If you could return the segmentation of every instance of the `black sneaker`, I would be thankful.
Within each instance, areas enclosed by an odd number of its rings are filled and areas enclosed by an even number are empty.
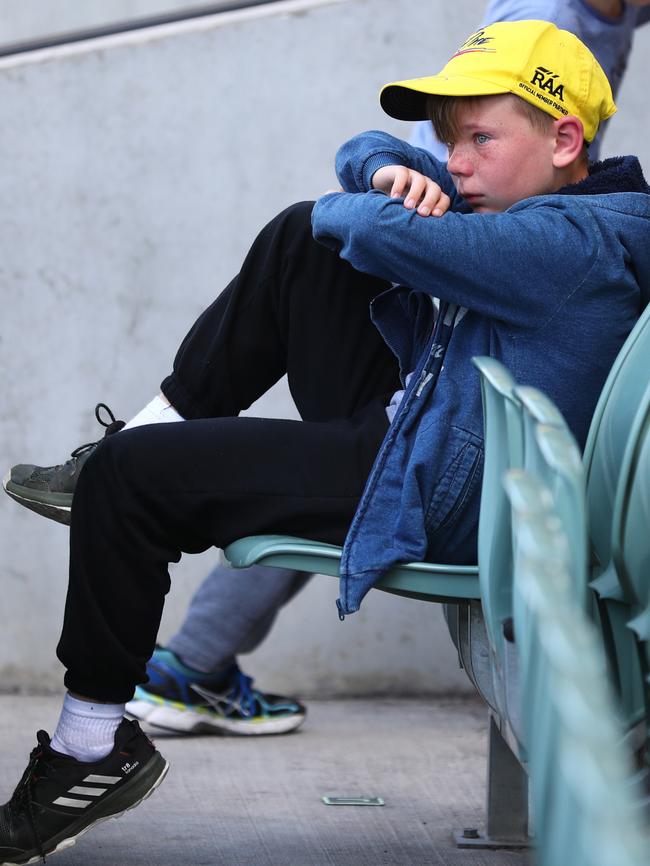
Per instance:
[[[3,485],[7,494],[22,505],[39,514],[69,526],[72,501],[79,473],[90,455],[102,439],[97,442],[88,443],[77,448],[71,453],[71,457],[63,464],[47,467],[42,467],[31,464],[20,464],[13,467],[3,481]],[[105,403],[99,403],[95,408],[95,418],[106,429],[104,436],[116,433],[124,427],[124,422],[116,420],[110,408]],[[104,420],[101,415],[102,409],[106,412],[111,421]]]
[[[31,754],[29,763],[10,801],[0,808],[0,863],[5,866],[31,863],[74,844],[77,838],[96,824],[121,814],[137,805],[157,788],[167,774],[168,764],[141,730],[137,722],[124,719],[116,731],[114,751],[100,761],[86,763],[54,751],[50,746],[50,738],[43,730],[37,733],[38,744]]]

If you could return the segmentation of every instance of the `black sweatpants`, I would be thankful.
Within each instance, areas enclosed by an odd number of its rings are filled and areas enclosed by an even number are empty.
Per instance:
[[[373,461],[387,429],[386,404],[399,385],[397,362],[369,320],[369,301],[388,284],[357,271],[311,237],[311,203],[302,203],[282,212],[258,235],[239,274],[195,323],[179,348],[171,375],[162,382],[163,391],[187,422],[136,427],[106,438],[87,462],[79,479],[72,507],[70,547],[70,580],[58,656],[66,667],[65,685],[76,694],[114,703],[130,700],[136,684],[146,681],[145,665],[152,654],[169,583],[168,563],[178,561],[183,552],[196,553],[256,533],[289,533],[342,545]],[[285,374],[302,422],[236,417]]]

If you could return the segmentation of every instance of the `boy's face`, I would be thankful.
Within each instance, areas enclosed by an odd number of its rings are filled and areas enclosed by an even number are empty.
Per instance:
[[[502,212],[518,201],[530,196],[553,192],[559,185],[553,162],[555,139],[554,127],[551,122],[546,132],[533,127],[529,119],[517,109],[514,96],[498,95],[480,98],[459,106],[456,118],[458,130],[457,140],[449,144],[448,170],[460,195],[466,199],[475,212],[482,213]]]

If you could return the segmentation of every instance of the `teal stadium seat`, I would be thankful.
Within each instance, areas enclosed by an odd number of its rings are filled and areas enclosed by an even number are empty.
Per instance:
[[[479,580],[481,592],[480,608],[470,612],[474,626],[469,648],[461,657],[464,666],[480,693],[498,717],[502,736],[520,760],[524,759],[515,716],[510,714],[507,690],[509,683],[516,679],[512,647],[503,631],[512,616],[512,600],[511,595],[512,575],[510,510],[501,481],[505,471],[522,465],[524,446],[521,403],[515,395],[516,383],[507,368],[497,360],[489,357],[476,357],[472,361],[479,371],[484,418],[485,458],[478,541]],[[477,641],[473,635],[480,620],[484,620],[487,642]],[[478,677],[480,660],[483,664]]]
[[[584,608],[586,604],[587,572],[587,535],[585,509],[584,476],[579,448],[555,406],[543,395],[533,389],[518,388],[514,390],[522,400],[525,436],[524,465],[531,478],[539,478],[545,488],[543,497],[536,489],[531,490],[529,498],[520,506],[539,513],[540,522],[545,525],[550,521],[549,514],[540,508],[552,505],[554,522],[560,521],[569,539],[566,555],[571,561],[572,582],[569,588],[576,604]],[[509,646],[510,662],[505,671],[506,716],[519,745],[519,756],[526,761],[527,752],[525,731],[521,713],[523,682],[520,643],[517,638],[517,644]],[[553,549],[549,543],[548,556],[549,562],[554,563]],[[531,466],[537,471],[532,475]],[[509,578],[512,583],[512,571]]]
[[[550,426],[540,423],[535,430],[537,473],[542,483],[548,487],[552,497],[555,511],[568,540],[572,579],[571,591],[577,604],[586,610],[588,606],[587,593],[588,569],[588,541],[585,480],[580,450],[573,436],[566,426]]]
[[[499,559],[508,552],[509,528],[500,525],[507,512],[503,507],[503,497],[499,483],[500,476],[513,463],[517,465],[521,458],[521,435],[518,406],[512,395],[515,383],[509,372],[500,362],[486,356],[472,359],[479,372],[484,414],[485,453],[478,547],[480,598],[461,605],[445,604],[445,612],[462,666],[484,701],[501,716],[503,708],[502,679],[494,670],[500,671],[503,663],[503,653],[497,641],[502,629],[502,606],[508,604],[508,599],[501,599],[499,581],[488,579],[504,572]]]
[[[539,483],[536,477],[522,470],[512,470],[504,476],[504,485],[512,510],[512,538],[513,576],[517,559],[521,554],[519,549],[523,540],[540,560],[544,561],[552,581],[558,580],[558,575],[564,574],[568,551],[558,543],[559,536],[553,532],[557,518],[552,516],[553,501],[549,490]],[[530,760],[529,741],[531,724],[525,715],[530,702],[526,696],[526,688],[539,688],[541,679],[535,675],[538,658],[534,650],[535,632],[535,621],[528,623],[525,616],[527,608],[522,612],[521,599],[517,597],[513,580],[513,628],[516,641],[512,648],[513,658],[506,685],[508,719],[518,739],[520,757],[528,764]],[[552,603],[552,594],[547,594],[536,600],[538,607]],[[540,709],[538,713],[540,718],[544,710]],[[540,708],[542,702],[536,702]]]
[[[630,726],[641,720],[645,713],[642,680],[634,639],[627,627],[634,598],[625,592],[618,573],[612,550],[612,530],[615,501],[626,444],[638,408],[650,380],[650,306],[646,306],[640,318],[620,352],[609,374],[594,413],[583,457],[586,477],[587,510],[591,551],[591,585],[597,596],[601,626],[620,698],[621,710]]]
[[[290,536],[270,535],[261,535],[243,538],[229,545],[224,552],[227,561],[235,568],[245,568],[255,564],[286,568],[338,577],[340,568],[341,547]],[[393,568],[375,587],[386,592],[427,601],[451,601],[479,598],[478,567],[426,563],[410,563]]]
[[[633,599],[635,618],[630,625],[641,641],[647,642],[650,638],[650,415],[650,383],[639,406],[629,437],[623,461],[614,510],[612,538],[613,557],[625,596]]]
[[[645,713],[645,743],[646,763],[650,766],[650,528],[650,384],[640,403],[628,440],[618,485],[613,518],[612,545],[613,560],[625,597],[632,600],[630,604],[632,616],[627,626],[635,636],[639,666],[641,671]]]
[[[532,802],[537,841],[536,866],[555,866],[566,863],[575,866],[640,866],[647,861],[648,839],[642,828],[643,794],[625,747],[610,690],[601,638],[572,589],[583,576],[571,573],[575,562],[550,492],[539,479],[526,471],[507,472],[505,485],[512,509],[514,565],[513,601],[515,630],[522,668],[524,718],[529,755]]]
[[[516,383],[505,366],[490,357],[477,357],[472,360],[480,374],[484,417],[485,459],[478,538],[479,580],[481,588],[481,598],[488,636],[493,652],[493,661],[500,672],[504,664],[504,646],[503,623],[512,614],[510,577],[512,571],[509,509],[501,481],[505,470],[523,465],[523,438],[521,405],[514,393]]]
[[[615,571],[612,571],[611,530],[615,497],[626,443],[637,410],[650,379],[650,307],[648,305],[628,338],[611,369],[594,412],[583,456],[586,476],[590,537],[596,564],[601,573],[594,586],[602,597],[622,599],[623,595]]]
[[[541,424],[551,427],[557,427],[567,430],[566,421],[557,407],[543,392],[536,388],[524,385],[518,385],[514,392],[523,409],[523,428],[525,461],[524,465],[527,470],[537,474],[539,462],[543,463],[543,459],[540,454],[536,435],[537,427]]]

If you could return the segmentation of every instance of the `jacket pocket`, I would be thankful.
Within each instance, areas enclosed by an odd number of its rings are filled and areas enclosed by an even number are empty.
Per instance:
[[[465,504],[471,498],[481,478],[483,452],[482,441],[474,434],[461,428],[451,426],[448,444],[449,459],[440,477],[434,487],[431,499],[426,513],[425,522],[428,535],[444,530],[452,529],[462,514]]]

